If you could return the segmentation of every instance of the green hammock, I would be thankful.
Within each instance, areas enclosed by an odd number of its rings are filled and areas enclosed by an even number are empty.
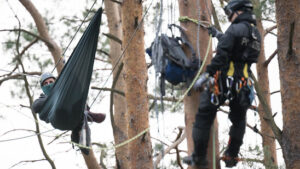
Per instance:
[[[100,26],[102,13],[102,8],[100,8],[94,16],[81,38],[71,55],[68,61],[60,74],[53,87],[51,93],[48,97],[42,109],[39,114],[40,119],[51,123],[54,128],[62,130],[72,130],[82,124],[84,117],[84,110],[86,105],[86,101],[89,89],[93,68],[99,33]]]

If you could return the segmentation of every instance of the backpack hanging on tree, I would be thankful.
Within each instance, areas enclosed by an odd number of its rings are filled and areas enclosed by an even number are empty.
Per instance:
[[[177,85],[182,82],[187,82],[187,83],[191,82],[193,78],[197,71],[199,65],[199,61],[196,57],[196,53],[187,39],[186,35],[181,27],[174,24],[168,26],[172,33],[172,36],[170,37],[165,34],[162,34],[152,42],[151,47],[145,50],[151,58],[156,72],[158,74],[160,74],[160,81],[161,95],[164,96],[165,94],[165,80],[166,80],[173,85]],[[179,29],[181,33],[181,37],[175,37],[172,31],[172,27],[175,27]],[[186,46],[190,51],[192,55],[189,59],[184,52],[182,46]]]

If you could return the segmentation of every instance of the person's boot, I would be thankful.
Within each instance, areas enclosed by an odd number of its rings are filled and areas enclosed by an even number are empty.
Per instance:
[[[183,162],[188,165],[192,166],[196,166],[202,169],[208,169],[208,162],[205,157],[197,157],[193,155],[189,156],[187,156],[183,158]]]
[[[222,159],[225,163],[225,165],[227,168],[231,168],[236,166],[239,160],[237,156],[235,157],[234,157],[231,155],[229,155],[231,154],[227,151],[226,150],[222,157]]]
[[[242,141],[236,139],[231,137],[229,140],[227,148],[224,154],[223,155],[222,159],[225,163],[226,167],[230,168],[235,167],[239,160],[238,157],[239,150],[241,145],[242,145]]]
[[[106,115],[102,113],[95,113],[88,111],[87,115],[87,119],[89,122],[93,122],[100,123],[104,121],[106,117]]]

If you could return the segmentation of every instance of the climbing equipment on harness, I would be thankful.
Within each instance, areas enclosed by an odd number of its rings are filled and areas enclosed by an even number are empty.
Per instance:
[[[221,74],[221,71],[217,71],[214,76],[213,81],[213,83],[210,89],[211,89],[211,103],[215,105],[219,105],[220,101],[219,100],[219,96],[221,93],[219,87],[221,87],[221,85],[219,85],[220,78]]]

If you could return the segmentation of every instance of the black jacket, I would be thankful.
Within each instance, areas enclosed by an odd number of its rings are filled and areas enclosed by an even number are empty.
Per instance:
[[[246,47],[241,44],[242,42],[243,37],[245,37],[249,39],[251,39],[252,35],[251,34],[252,29],[250,24],[256,25],[256,21],[255,18],[252,13],[243,13],[238,16],[233,22],[223,35],[219,38],[218,37],[219,42],[217,48],[217,52],[215,56],[207,67],[206,71],[212,76],[213,75],[219,70],[224,71],[228,70],[229,64],[230,61],[234,61],[234,63],[239,63],[243,64],[248,62],[249,66],[249,71],[250,69],[250,65],[253,63],[242,59],[242,55],[245,53]],[[259,50],[253,53],[251,53],[257,57],[259,56],[260,46],[260,40],[261,42],[260,36],[258,31],[254,26],[255,35],[257,36],[257,40],[259,43]]]
[[[40,113],[41,110],[47,98],[48,97],[44,94],[40,94],[40,97],[33,102],[32,107],[33,112],[38,113]]]

